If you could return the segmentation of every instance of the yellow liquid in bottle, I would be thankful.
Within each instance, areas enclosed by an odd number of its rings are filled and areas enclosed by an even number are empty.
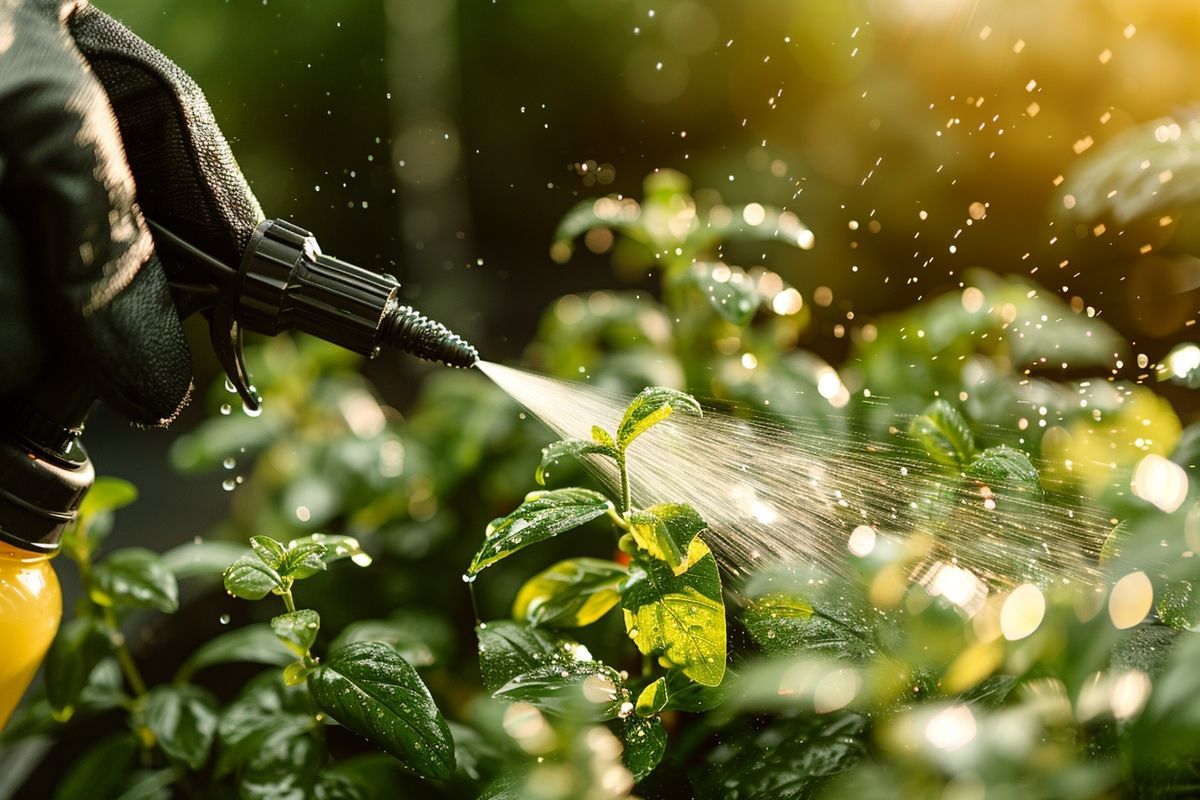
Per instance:
[[[48,557],[0,543],[0,731],[4,728],[10,716],[35,674],[55,635],[61,616],[61,599],[59,583]]]

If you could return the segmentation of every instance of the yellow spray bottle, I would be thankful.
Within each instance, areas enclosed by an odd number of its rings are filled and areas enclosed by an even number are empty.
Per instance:
[[[79,504],[94,480],[93,466],[78,439],[91,400],[56,391],[52,402],[41,404],[43,411],[36,411],[28,404],[3,409],[4,430],[0,434],[0,727],[2,731],[38,669],[53,640],[61,618],[62,605],[59,584],[50,561],[58,551],[63,529],[75,518]]]

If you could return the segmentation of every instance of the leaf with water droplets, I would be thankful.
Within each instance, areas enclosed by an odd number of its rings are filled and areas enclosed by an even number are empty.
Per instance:
[[[1007,490],[1025,495],[1030,498],[1041,498],[1043,493],[1037,468],[1033,465],[1028,455],[1021,451],[1005,445],[1001,445],[985,449],[970,463],[965,472],[967,477],[986,485],[995,493]]]
[[[280,571],[282,575],[297,580],[308,578],[327,569],[327,563],[325,559],[327,548],[322,544],[311,542],[298,543],[292,542],[289,546]]]
[[[631,715],[624,719],[620,732],[624,747],[621,759],[636,781],[641,781],[651,773],[660,762],[666,750],[667,735],[658,716],[647,719]]]
[[[925,450],[932,459],[947,466],[962,467],[968,463],[976,451],[973,434],[960,412],[944,400],[939,399],[926,408],[924,413],[911,421],[908,432]]]
[[[275,590],[282,590],[286,587],[284,580],[277,571],[269,566],[255,553],[251,552],[241,557],[225,570],[223,577],[225,590],[235,596],[249,600],[258,600]]]
[[[719,573],[715,559],[708,546],[697,537],[690,544],[687,570],[676,576],[666,564],[655,559],[637,559],[631,567],[631,574],[622,598],[627,632],[643,654],[660,655],[662,660],[680,668],[690,679],[707,686],[715,686],[721,683],[726,667],[726,620]]]
[[[518,593],[513,608],[513,617],[537,625],[552,627],[580,627],[588,625],[600,618],[620,601],[619,587],[628,574],[627,570],[615,562],[592,558],[576,558],[559,562],[528,580]]]
[[[739,327],[747,325],[758,311],[763,299],[754,279],[739,267],[732,267],[719,263],[698,262],[692,266],[691,276],[695,285],[705,297],[712,308],[723,318]]]
[[[288,552],[281,543],[268,536],[253,536],[250,540],[251,548],[267,566],[278,571],[283,564]]]
[[[317,704],[339,723],[400,760],[419,774],[430,778],[449,779],[455,770],[454,745],[448,726],[414,669],[388,645],[372,642],[356,642],[334,651],[309,679],[309,688]]]
[[[634,439],[656,424],[664,420],[677,408],[696,416],[702,416],[702,411],[698,402],[690,395],[680,391],[664,387],[648,387],[638,394],[627,408],[618,428],[617,437],[617,446],[622,451],[628,448]]]
[[[320,617],[316,611],[309,609],[301,609],[296,611],[277,616],[271,620],[271,628],[280,641],[298,657],[303,656],[309,651],[315,641],[320,625]]]
[[[526,702],[548,713],[576,720],[602,721],[617,718],[628,695],[622,685],[621,676],[613,669],[597,661],[572,661],[544,665],[530,672],[517,675],[492,693],[494,698],[506,702]]]
[[[599,445],[611,448],[616,449],[616,445],[611,434],[599,426],[594,425],[591,430],[593,440]]]
[[[668,692],[666,678],[661,677],[645,687],[639,695],[635,704],[636,713],[642,717],[649,717],[661,711],[666,706],[668,699]]]
[[[583,439],[568,439],[554,442],[542,450],[542,458],[535,472],[535,479],[539,485],[546,485],[547,469],[561,458],[568,456],[581,459],[589,455],[603,455],[615,459],[619,456],[614,446],[607,444],[603,444]]]
[[[842,660],[864,662],[870,659],[875,652],[865,632],[858,631],[838,619],[816,612],[808,601],[794,594],[772,593],[751,601],[741,618],[741,622],[755,642],[769,655],[821,655]]]
[[[160,555],[145,548],[124,548],[113,552],[96,566],[92,574],[91,600],[101,606],[127,606],[156,609],[170,614],[178,608],[178,585],[175,577],[163,562]]]
[[[282,746],[291,738],[310,730],[316,726],[308,690],[286,686],[277,670],[263,673],[250,681],[235,700],[227,706],[222,714],[218,727],[220,750],[214,770],[216,775],[220,776],[254,759],[260,754]]]
[[[367,567],[372,563],[372,558],[363,550],[359,541],[355,537],[343,535],[315,533],[308,536],[291,540],[288,544],[289,560],[295,563],[292,574],[297,578],[309,577],[300,566],[300,560],[308,563],[315,552],[326,565],[349,558],[356,566]],[[315,544],[324,549],[318,551],[314,549]]]
[[[493,692],[519,675],[531,672],[549,664],[564,665],[576,661],[592,661],[591,655],[585,647],[569,637],[522,623],[506,620],[481,623],[476,629],[479,643],[480,666],[484,687]]]
[[[521,506],[505,517],[494,520],[488,527],[484,543],[468,568],[468,574],[474,574],[527,546],[554,537],[560,533],[574,529],[609,512],[613,505],[604,495],[592,490],[577,488],[565,488],[556,490],[529,493]]]
[[[669,564],[676,575],[682,574],[687,568],[687,553],[691,541],[706,528],[705,522],[696,511],[687,505],[670,503],[657,505],[630,515],[630,532],[640,548],[656,558]]]

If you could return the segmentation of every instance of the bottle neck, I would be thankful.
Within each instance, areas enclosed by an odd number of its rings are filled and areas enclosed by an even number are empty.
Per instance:
[[[60,370],[37,383],[36,388],[22,395],[7,398],[0,408],[0,544],[47,556],[57,552],[62,530],[75,519],[79,504],[94,480],[94,469],[80,440],[87,414],[95,398],[81,388],[75,370]]]

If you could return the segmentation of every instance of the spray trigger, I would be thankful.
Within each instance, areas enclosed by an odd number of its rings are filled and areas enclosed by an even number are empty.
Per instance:
[[[261,406],[261,398],[250,383],[250,376],[245,364],[242,329],[229,302],[220,302],[210,311],[210,339],[218,361],[248,410],[257,411]]]

